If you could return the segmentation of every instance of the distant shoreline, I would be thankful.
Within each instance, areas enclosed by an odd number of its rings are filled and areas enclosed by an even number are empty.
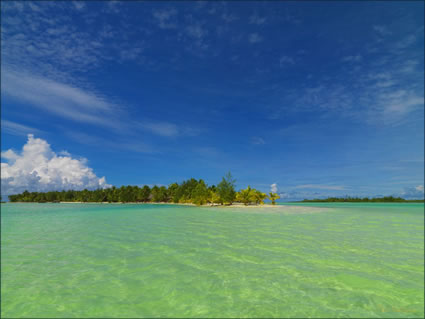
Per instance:
[[[364,201],[360,200],[345,200],[347,201],[341,200],[336,201],[332,200],[302,200],[304,201],[290,202],[287,203],[424,203],[425,201],[423,200],[401,200],[391,201],[371,200]]]

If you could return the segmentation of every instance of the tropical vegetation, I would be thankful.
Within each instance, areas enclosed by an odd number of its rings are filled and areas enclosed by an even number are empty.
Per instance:
[[[387,196],[381,197],[370,198],[366,197],[362,198],[358,197],[353,197],[348,196],[344,197],[331,197],[324,199],[305,199],[300,202],[424,202],[424,200],[407,200],[400,197]]]
[[[236,181],[229,171],[218,184],[209,186],[205,181],[201,179],[197,180],[193,178],[186,180],[181,183],[174,183],[167,186],[157,186],[149,187],[147,184],[141,187],[137,186],[122,186],[118,188],[114,186],[110,188],[91,190],[84,189],[79,191],[73,190],[68,190],[44,192],[31,192],[25,191],[19,194],[9,195],[9,201],[14,202],[94,202],[127,203],[131,202],[138,203],[192,203],[198,205],[212,204],[221,205],[231,205],[235,202],[239,202],[247,205],[263,205],[266,198],[270,199],[274,205],[279,196],[270,192],[269,196],[258,190],[249,187],[238,192],[235,189]]]

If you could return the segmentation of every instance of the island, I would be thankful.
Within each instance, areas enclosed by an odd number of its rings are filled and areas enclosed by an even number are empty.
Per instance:
[[[387,196],[370,198],[366,197],[362,198],[358,197],[353,197],[348,196],[344,197],[330,197],[323,199],[305,199],[300,202],[304,203],[327,202],[376,202],[381,203],[385,202],[394,203],[394,202],[401,203],[422,203],[424,202],[423,198],[422,200],[410,200],[404,199],[400,197]]]
[[[221,182],[217,185],[208,186],[202,178],[198,180],[193,178],[187,180],[180,183],[174,183],[168,186],[157,186],[149,187],[147,184],[142,187],[136,186],[122,186],[118,188],[114,186],[110,188],[91,190],[84,189],[79,191],[73,190],[69,190],[42,192],[33,192],[25,191],[19,194],[9,195],[10,202],[31,202],[44,203],[48,202],[59,203],[80,202],[111,203],[167,203],[205,205],[231,205],[236,202],[246,206],[251,205],[263,205],[265,200],[269,199],[272,205],[276,205],[276,200],[280,198],[278,194],[271,192],[268,194],[262,192],[249,186],[245,189],[235,190],[235,181],[230,172],[223,177]]]

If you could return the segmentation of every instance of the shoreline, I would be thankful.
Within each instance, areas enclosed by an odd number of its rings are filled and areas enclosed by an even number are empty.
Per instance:
[[[62,201],[58,202],[41,202],[43,203],[35,202],[5,202],[12,204],[16,203],[23,204],[96,204],[109,205],[107,204],[118,205],[130,204],[133,205],[173,205],[182,206],[205,207],[220,207],[224,208],[233,207],[253,208],[266,207],[270,208],[282,206],[280,205],[265,204],[259,205],[253,204],[249,205],[245,205],[241,203],[234,203],[231,205],[212,204],[210,203],[202,205],[198,205],[191,203],[178,203],[156,202],[85,202],[77,201],[73,202]]]

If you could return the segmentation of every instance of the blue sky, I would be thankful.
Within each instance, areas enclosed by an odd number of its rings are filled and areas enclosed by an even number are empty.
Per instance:
[[[110,185],[165,185],[192,177],[205,179],[208,184],[216,184],[229,169],[237,180],[237,188],[252,186],[267,192],[274,183],[283,199],[352,195],[368,196],[396,194],[406,197],[423,197],[424,173],[424,2],[419,2],[198,2],[2,2],[2,97],[2,192],[90,187]],[[84,179],[84,172],[93,174]]]

